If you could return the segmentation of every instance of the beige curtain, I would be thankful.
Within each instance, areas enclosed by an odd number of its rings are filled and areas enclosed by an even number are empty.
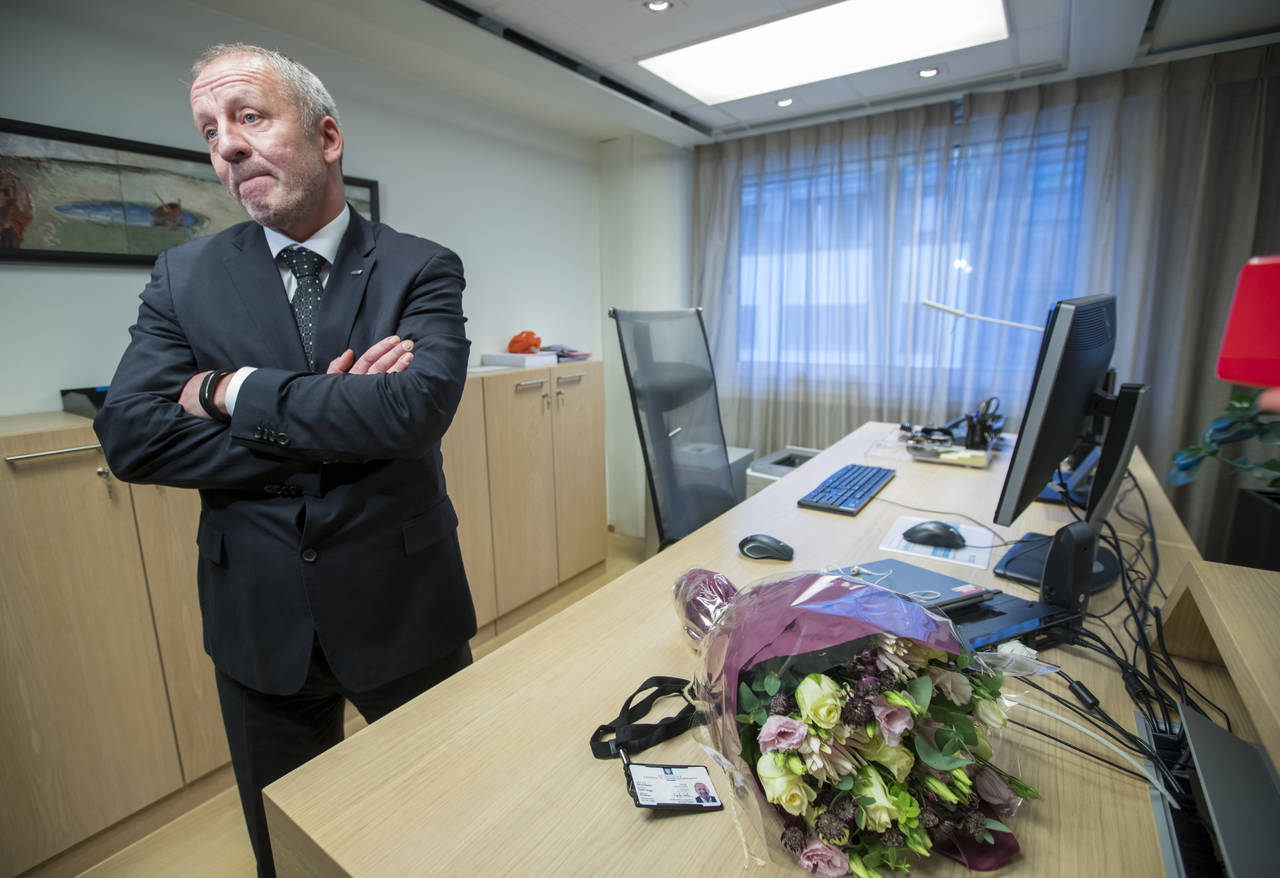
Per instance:
[[[963,100],[698,147],[695,158],[694,303],[705,309],[728,441],[763,453],[788,443],[824,447],[869,419],[940,423],[996,395],[1013,427],[1021,416],[1039,345],[1038,333],[959,319],[920,305],[927,298],[975,313],[1041,326],[1053,300],[1104,292],[1118,296],[1120,337],[1113,362],[1121,381],[1143,381],[1151,387],[1138,441],[1157,471],[1164,471],[1174,449],[1190,442],[1223,406],[1230,390],[1212,372],[1236,274],[1250,255],[1280,252],[1280,49],[1268,47],[1039,87],[968,96]],[[1197,484],[1170,492],[1192,535],[1211,558],[1222,543],[1234,477],[1211,470]]]

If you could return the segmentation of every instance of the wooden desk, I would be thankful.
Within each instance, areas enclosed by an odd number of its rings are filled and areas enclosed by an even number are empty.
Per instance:
[[[593,760],[587,738],[645,678],[653,674],[692,675],[695,661],[674,613],[670,587],[679,575],[694,565],[720,571],[741,587],[765,575],[866,561],[885,555],[876,547],[903,508],[876,501],[854,518],[796,508],[796,500],[830,472],[848,462],[885,463],[866,453],[895,426],[869,423],[804,466],[690,536],[266,789],[266,807],[279,874],[316,876],[531,875],[733,875],[743,872],[744,852],[729,811],[662,817],[632,806],[617,762]],[[1012,824],[1024,850],[999,874],[1155,876],[1162,870],[1147,786],[1011,725],[1008,737],[1019,749],[1021,775],[1041,790],[1043,801],[1026,803]],[[984,471],[895,460],[898,476],[882,493],[884,499],[940,510],[964,511],[987,523],[994,512],[1005,464]],[[1153,507],[1167,588],[1197,552],[1140,455],[1133,467]],[[1114,717],[1132,728],[1132,707],[1112,666],[1074,647],[1046,655],[1086,682]],[[753,532],[770,532],[796,547],[793,564],[745,559],[736,550],[740,537]],[[642,753],[643,762],[709,762],[691,734]],[[1066,521],[1064,509],[1037,504],[1001,535],[1052,531]],[[1231,711],[1231,687],[1208,665],[1191,670]],[[937,855],[918,865],[920,874],[961,874],[959,866]],[[921,560],[941,571],[990,582],[992,573]],[[1042,716],[1024,720],[1075,742],[1081,737]],[[751,875],[802,875],[794,864],[752,867]],[[1094,600],[1104,608],[1114,602],[1110,593]]]

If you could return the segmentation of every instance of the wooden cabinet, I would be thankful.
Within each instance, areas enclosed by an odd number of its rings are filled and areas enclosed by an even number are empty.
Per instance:
[[[137,526],[137,532],[167,686],[184,781],[188,784],[231,760],[221,719],[213,664],[203,647],[202,620],[198,600],[196,534],[200,511],[200,498],[196,491],[152,485],[129,485]]]
[[[485,421],[494,548],[494,566],[499,615],[504,614],[559,583],[558,571],[553,458],[551,374],[549,369],[526,369],[487,376],[484,380]]]
[[[479,627],[492,622],[498,614],[494,572],[488,465],[485,443],[485,416],[483,379],[473,376],[468,378],[461,402],[450,427],[441,444],[446,485],[459,519],[458,536],[465,569],[472,594]]]
[[[0,741],[0,875],[17,874],[181,787],[183,783],[128,487],[110,476],[88,420],[61,413],[0,418],[0,524],[4,540],[0,563]]]
[[[607,550],[603,438],[603,374],[600,362],[584,361],[542,369],[519,370],[487,376],[484,380],[486,446],[488,453],[495,578],[499,615],[510,611],[605,558]]]
[[[562,581],[603,560],[607,553],[606,499],[605,488],[603,375],[600,362],[587,362],[561,364],[551,370],[553,397],[553,438],[557,537],[558,579]]]

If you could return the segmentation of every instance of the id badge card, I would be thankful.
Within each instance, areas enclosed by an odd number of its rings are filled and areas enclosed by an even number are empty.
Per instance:
[[[628,790],[637,806],[667,810],[695,811],[723,809],[723,804],[715,790],[706,767],[699,765],[658,765],[627,762],[624,766]]]

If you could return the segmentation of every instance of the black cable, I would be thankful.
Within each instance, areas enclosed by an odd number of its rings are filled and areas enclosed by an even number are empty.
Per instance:
[[[1094,759],[1119,771],[1129,775],[1149,785],[1151,781],[1148,777],[1099,755],[1070,743],[1044,730],[1025,724],[1013,719],[1008,719],[1009,723],[1043,736],[1071,750]]]

